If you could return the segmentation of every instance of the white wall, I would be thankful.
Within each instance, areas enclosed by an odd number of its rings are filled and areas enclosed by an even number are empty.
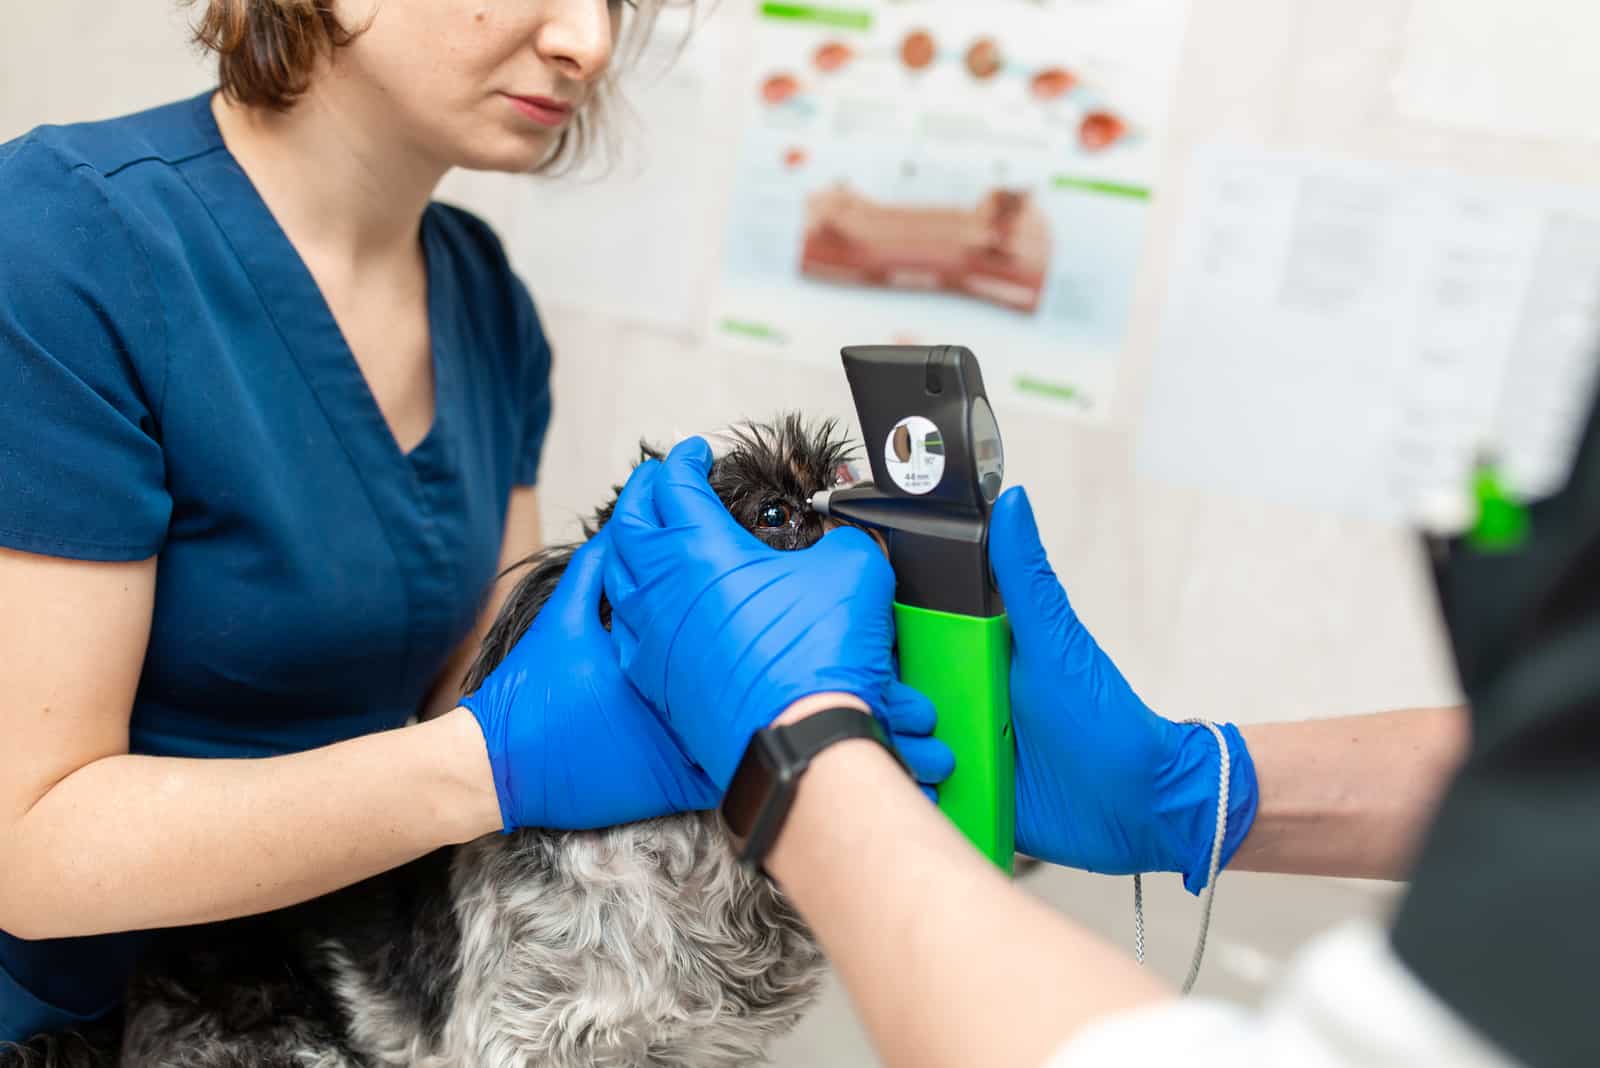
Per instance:
[[[1148,700],[1167,713],[1247,720],[1326,714],[1452,699],[1453,688],[1411,542],[1404,534],[1311,514],[1156,484],[1133,474],[1132,455],[1188,149],[1218,134],[1397,160],[1443,161],[1470,170],[1562,177],[1585,165],[1600,174],[1593,149],[1525,144],[1511,161],[1493,140],[1413,129],[1393,115],[1386,96],[1406,7],[1395,0],[1197,0],[1174,110],[1172,147],[1157,198],[1113,424],[1094,430],[1027,413],[1002,411],[1012,481],[1028,485],[1075,604]],[[546,302],[541,306],[557,348],[557,414],[544,478],[550,534],[560,537],[626,468],[630,441],[792,407],[849,415],[850,402],[840,373],[728,353],[700,340],[666,337]],[[38,124],[109,116],[199,90],[210,75],[186,40],[185,13],[168,0],[12,4],[0,50],[0,139]],[[538,211],[537,184],[496,176],[453,177],[445,190],[510,231],[517,212]],[[719,229],[687,266],[715,266]],[[726,148],[731,123],[706,131],[711,152]],[[516,249],[523,262],[545,250]]]
[[[1399,118],[1389,98],[1409,2],[1398,0],[1194,0],[1165,173],[1160,181],[1112,425],[1091,429],[1024,413],[1001,411],[1012,481],[1029,485],[1056,563],[1083,615],[1150,703],[1167,713],[1253,721],[1449,701],[1456,695],[1418,558],[1403,533],[1298,511],[1176,488],[1137,477],[1131,461],[1190,149],[1216,136],[1396,161],[1442,164],[1477,173],[1592,181],[1600,174],[1600,145],[1519,142],[1425,128]],[[851,405],[840,373],[736,355],[690,338],[667,337],[545,301],[541,306],[558,352],[555,419],[544,478],[548,533],[562,537],[626,470],[632,442],[791,407],[848,416]],[[0,140],[40,123],[110,116],[199,90],[210,77],[187,44],[183,16],[170,0],[57,0],[8,3],[0,34]],[[1292,920],[1296,906],[1322,922],[1361,906],[1365,893],[1317,882],[1295,892],[1271,883],[1276,910],[1244,907],[1253,892],[1245,876],[1220,894],[1216,946],[1230,937],[1257,938],[1240,959],[1276,955],[1308,934],[1310,919]],[[446,187],[510,236],[519,213],[540,211],[537,184],[494,176],[459,176]],[[1170,912],[1153,924],[1172,941],[1173,971],[1180,971],[1189,921]],[[685,258],[685,270],[715,268],[721,227]],[[1046,894],[1088,908],[1090,883],[1049,882]],[[732,138],[727,123],[705,131],[707,152],[724,156]],[[519,248],[519,263],[582,250]],[[1123,890],[1117,887],[1108,930],[1121,931]],[[822,1023],[797,1039],[796,1051],[821,1033]]]

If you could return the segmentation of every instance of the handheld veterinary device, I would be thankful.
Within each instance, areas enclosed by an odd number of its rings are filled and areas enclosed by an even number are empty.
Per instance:
[[[872,480],[817,493],[810,502],[811,510],[873,530],[883,536],[897,581],[895,611],[901,679],[931,698],[938,712],[937,734],[956,754],[956,771],[939,789],[939,807],[982,853],[1009,874],[1014,856],[1015,762],[1009,703],[1010,629],[986,554],[990,512],[1003,483],[1004,453],[998,426],[986,396],[977,357],[961,346],[860,346],[842,352],[870,464]]]

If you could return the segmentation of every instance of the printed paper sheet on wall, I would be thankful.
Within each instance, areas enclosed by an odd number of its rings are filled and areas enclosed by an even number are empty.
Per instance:
[[[759,3],[745,135],[727,222],[722,277],[710,327],[715,340],[787,357],[833,363],[842,345],[862,343],[956,343],[970,346],[983,361],[989,390],[1000,402],[1025,403],[1091,419],[1106,415],[1124,338],[1183,31],[1187,0],[916,0],[869,2],[841,6]]]
[[[1496,460],[1511,491],[1532,498],[1548,494],[1564,482],[1600,371],[1600,193],[1589,187],[1481,178],[1422,168],[1213,145],[1195,156],[1142,430],[1139,469],[1184,484],[1399,524],[1441,518],[1438,508],[1466,509],[1473,465],[1486,456]]]

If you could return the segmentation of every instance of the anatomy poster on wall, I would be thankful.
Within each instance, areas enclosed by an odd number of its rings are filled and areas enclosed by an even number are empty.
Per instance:
[[[834,362],[842,345],[868,343],[959,343],[979,353],[992,395],[1090,419],[1106,414],[1125,332],[1186,11],[1186,0],[920,0],[827,6],[759,2],[747,120],[726,230],[722,277],[710,328],[721,341],[803,360]]]

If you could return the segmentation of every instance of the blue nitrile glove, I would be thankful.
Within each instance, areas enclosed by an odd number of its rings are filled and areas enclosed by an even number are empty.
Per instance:
[[[1010,695],[1017,754],[1017,840],[1020,851],[1042,859],[1109,875],[1171,870],[1183,873],[1186,888],[1197,894],[1206,882],[1216,826],[1219,759],[1215,737],[1203,725],[1175,723],[1156,714],[1144,704],[1078,619],[1045,554],[1028,497],[1016,486],[997,501],[991,518],[989,554],[1014,635]],[[1230,860],[1254,819],[1258,795],[1254,766],[1236,727],[1223,724],[1231,759],[1229,815],[1221,862]]]
[[[735,522],[706,480],[713,458],[704,439],[690,438],[673,449],[665,461],[644,463],[630,478],[608,523],[616,550],[606,569],[605,587],[613,607],[612,630],[628,677],[665,718],[686,752],[725,789],[753,733],[767,726],[795,700],[821,692],[844,692],[859,698],[882,718],[891,677],[893,572],[879,547],[861,530],[840,528],[805,550],[779,551],[768,547]]]
[[[936,724],[936,709],[931,700],[919,691],[895,678],[891,680],[886,690],[882,721],[892,741],[926,796],[937,803],[935,787],[951,775],[955,766],[954,754],[947,744],[931,736]]]
[[[612,550],[606,528],[576,552],[558,586],[521,639],[474,693],[460,702],[474,714],[485,736],[505,828],[591,829],[679,812],[714,808],[721,795],[698,767],[685,757],[668,730],[623,675],[615,647],[599,616],[603,567]]]

